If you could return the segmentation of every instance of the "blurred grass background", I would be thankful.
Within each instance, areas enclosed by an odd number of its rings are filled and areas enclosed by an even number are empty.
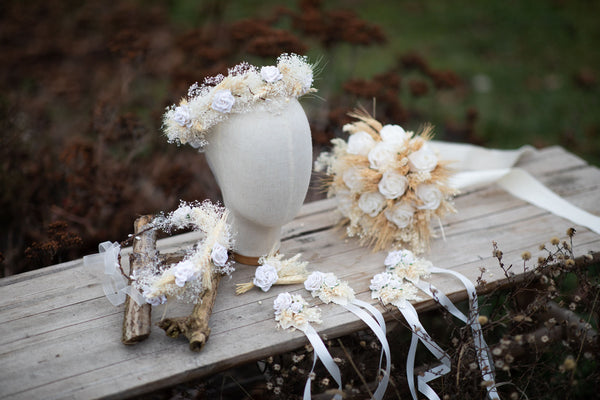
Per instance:
[[[0,73],[0,259],[3,276],[89,254],[100,241],[124,239],[137,215],[175,208],[178,201],[221,197],[205,162],[193,149],[167,144],[160,131],[163,109],[184,96],[189,85],[244,60],[257,65],[272,64],[279,53],[286,51],[302,52],[319,65],[315,83],[319,97],[302,100],[312,125],[315,155],[326,148],[331,138],[340,135],[346,112],[361,104],[384,123],[397,123],[414,130],[428,121],[436,127],[436,138],[502,148],[560,145],[596,165],[600,165],[600,50],[599,1],[465,1],[301,0],[297,1],[125,0],[116,2],[51,0],[7,1],[0,3],[0,50],[4,58]]]

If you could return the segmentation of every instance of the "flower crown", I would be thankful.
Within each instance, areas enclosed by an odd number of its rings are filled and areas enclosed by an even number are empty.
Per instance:
[[[132,277],[132,286],[141,291],[146,302],[152,305],[164,304],[170,296],[185,302],[196,303],[203,291],[210,289],[211,281],[210,277],[212,273],[230,274],[233,270],[233,262],[229,260],[228,250],[232,248],[233,243],[232,236],[227,220],[228,214],[227,210],[206,200],[202,203],[188,203],[182,202],[176,210],[168,214],[156,217],[150,225],[150,229],[160,229],[166,231],[173,229],[191,228],[204,233],[203,239],[198,242],[193,250],[186,255],[183,260],[165,267],[148,268]]]
[[[298,97],[317,90],[312,88],[313,78],[313,67],[307,61],[306,57],[293,54],[283,54],[278,59],[277,66],[266,66],[259,68],[244,62],[228,70],[228,76],[219,75],[205,78],[203,85],[194,84],[189,88],[187,98],[183,98],[178,105],[169,106],[163,117],[163,129],[170,143],[188,144],[201,150],[208,144],[205,136],[210,128],[228,118],[231,113],[246,113],[260,108],[276,112],[284,106],[291,97]]]
[[[428,142],[432,132],[431,126],[426,126],[419,136],[396,125],[384,125],[364,113],[355,112],[349,115],[359,120],[343,127],[350,135],[348,142],[334,138],[332,152],[322,152],[315,164],[315,169],[326,173],[329,178],[328,197],[337,197],[338,209],[349,224],[346,232],[349,237],[359,236],[361,245],[373,246],[375,251],[388,249],[395,245],[408,246],[418,253],[425,251],[431,235],[430,222],[433,217],[441,217],[447,213],[455,211],[450,201],[456,191],[445,183],[450,173],[445,161],[440,161]]]

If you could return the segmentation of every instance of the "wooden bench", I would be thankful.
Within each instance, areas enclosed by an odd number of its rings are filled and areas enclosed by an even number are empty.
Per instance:
[[[83,266],[82,259],[0,279],[0,399],[124,398],[225,370],[231,367],[295,349],[308,343],[302,332],[277,331],[271,304],[278,293],[288,291],[299,293],[308,299],[310,295],[299,285],[284,287],[278,286],[265,293],[256,288],[240,297],[234,294],[235,284],[252,280],[253,268],[239,265],[232,279],[223,278],[211,320],[212,333],[206,347],[199,353],[190,352],[186,339],[171,340],[155,325],[148,340],[133,346],[124,346],[120,341],[124,306],[113,307],[104,296],[101,286],[101,277]],[[489,271],[484,277],[489,283],[502,284],[503,275],[492,255],[492,241],[496,241],[503,252],[505,261],[517,262],[525,249],[534,252],[553,235],[563,237],[572,223],[513,197],[496,186],[492,186],[463,194],[456,198],[457,213],[444,220],[445,241],[437,237],[426,257],[439,267],[453,269],[475,281],[483,265]],[[345,239],[335,226],[337,222],[332,199],[305,204],[296,219],[284,228],[281,252],[289,256],[302,252],[310,270],[333,271],[356,290],[359,299],[371,302],[368,286],[372,276],[383,270],[384,253],[373,253],[368,249],[359,247],[354,239]],[[527,156],[519,164],[564,198],[592,213],[600,214],[600,171],[559,147],[551,147]],[[332,338],[365,328],[364,324],[352,314],[335,305],[322,305],[324,323],[315,328]],[[577,230],[574,249],[577,256],[600,248],[600,236],[582,227],[574,226]],[[430,280],[453,299],[464,298],[465,293],[459,282],[434,275]],[[160,240],[157,247],[163,251],[172,250],[195,241],[196,235],[192,233]],[[418,310],[434,307],[432,300],[414,304]],[[153,311],[153,322],[159,321],[162,312],[160,308]],[[169,308],[168,315],[178,315],[178,310]]]

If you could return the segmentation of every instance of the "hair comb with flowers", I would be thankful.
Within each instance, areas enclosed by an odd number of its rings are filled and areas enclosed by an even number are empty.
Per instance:
[[[313,67],[307,62],[307,58],[294,54],[282,54],[277,61],[277,65],[259,68],[244,62],[230,69],[227,76],[221,75],[206,78],[201,86],[196,83],[189,88],[187,97],[182,99],[179,103],[168,108],[163,117],[163,130],[169,141],[181,144],[189,144],[201,150],[208,143],[205,136],[210,128],[227,119],[230,113],[246,113],[256,110],[266,110],[278,112],[289,100],[316,91],[312,86],[313,80]]]
[[[328,177],[328,196],[338,199],[338,210],[349,224],[346,231],[349,237],[359,236],[361,245],[371,246],[377,251],[401,245],[410,247],[419,254],[427,248],[431,235],[430,221],[434,218],[442,218],[446,213],[455,211],[450,201],[457,191],[446,184],[450,171],[446,166],[449,162],[440,160],[428,143],[432,133],[432,127],[427,125],[419,135],[406,131],[398,125],[383,125],[362,111],[349,114],[359,121],[345,125],[343,129],[351,134],[348,140],[332,139],[333,151],[321,153],[315,164],[315,170],[324,172]]]
[[[293,257],[288,259],[283,259],[284,255],[271,253],[258,259],[259,265],[256,269],[254,278],[252,282],[236,284],[236,294],[239,295],[251,290],[255,286],[260,288],[264,292],[268,291],[273,285],[284,285],[302,283],[306,278],[308,274],[306,269],[307,261],[300,261],[301,254],[297,254]]]

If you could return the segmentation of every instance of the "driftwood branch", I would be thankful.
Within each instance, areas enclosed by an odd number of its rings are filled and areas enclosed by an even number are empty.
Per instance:
[[[183,334],[189,341],[191,350],[197,352],[201,350],[209,338],[210,332],[209,321],[212,310],[217,294],[218,286],[221,278],[221,274],[212,272],[211,277],[211,289],[204,292],[201,296],[198,303],[194,307],[192,313],[186,317],[170,318],[160,321],[158,325],[169,337],[176,338]]]
[[[150,335],[151,325],[151,308],[150,304],[144,304],[140,306],[128,296],[126,297],[122,337],[122,343],[129,345],[137,343],[144,340]],[[133,251],[130,257],[130,274],[137,270],[147,267],[151,262],[151,258],[156,252],[156,230],[148,230],[144,231],[146,225],[152,221],[152,215],[145,215],[138,218],[134,223],[134,230],[136,238],[133,243]]]

